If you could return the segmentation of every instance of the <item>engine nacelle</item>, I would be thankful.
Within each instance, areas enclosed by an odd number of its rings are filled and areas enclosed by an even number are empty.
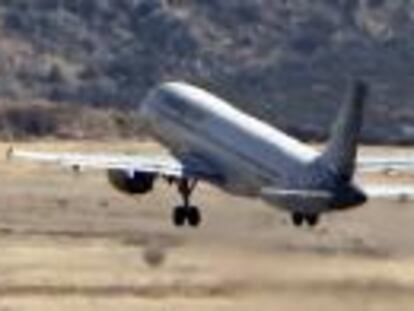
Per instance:
[[[148,193],[153,190],[154,182],[156,177],[154,174],[138,172],[130,172],[122,170],[108,170],[107,174],[109,182],[118,190],[124,193],[132,195],[137,194],[144,194]]]

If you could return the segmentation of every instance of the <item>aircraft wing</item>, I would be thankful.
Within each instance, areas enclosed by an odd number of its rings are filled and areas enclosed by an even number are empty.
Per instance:
[[[398,156],[382,157],[363,157],[358,160],[358,170],[364,172],[380,172],[395,171],[399,172],[410,171],[414,171],[414,155],[412,156],[402,156],[396,157]]]
[[[38,152],[34,151],[16,150],[12,148],[7,151],[7,158],[10,160],[17,160],[62,166],[76,170],[114,170],[137,171],[145,173],[152,173],[160,176],[178,178],[192,178],[210,180],[218,179],[219,175],[205,162],[195,157],[190,157],[183,159],[177,159],[168,155],[136,155],[114,154],[91,154],[69,153]]]

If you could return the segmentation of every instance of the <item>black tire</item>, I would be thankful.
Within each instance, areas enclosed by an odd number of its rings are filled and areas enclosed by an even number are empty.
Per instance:
[[[318,225],[319,221],[319,216],[318,214],[314,214],[312,215],[307,215],[306,217],[306,221],[310,227],[316,227],[314,226]]]
[[[198,227],[201,223],[202,219],[201,218],[201,214],[198,208],[196,207],[189,207],[187,211],[187,217],[189,225],[193,227]]]
[[[304,219],[304,215],[300,213],[294,213],[292,216],[292,221],[295,226],[299,227],[303,225]]]
[[[185,225],[186,220],[187,216],[186,210],[184,207],[178,206],[180,207],[176,207],[173,212],[173,222],[176,227],[181,227]]]

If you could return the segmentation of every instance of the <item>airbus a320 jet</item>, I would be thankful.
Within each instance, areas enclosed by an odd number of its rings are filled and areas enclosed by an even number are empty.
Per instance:
[[[317,225],[320,214],[354,208],[364,204],[370,195],[383,197],[414,194],[414,190],[410,188],[388,188],[387,192],[364,189],[354,183],[354,175],[357,165],[356,159],[358,138],[363,121],[363,112],[368,93],[368,86],[362,82],[355,83],[351,99],[344,103],[325,150],[319,152],[269,125],[235,108],[224,100],[202,89],[183,82],[169,82],[156,87],[137,108],[137,114],[141,122],[145,122],[152,136],[168,149],[171,157],[129,156],[125,155],[52,153],[10,150],[8,156],[12,158],[58,164],[75,168],[103,169],[107,171],[109,180],[116,189],[131,195],[142,195],[151,192],[156,180],[163,179],[176,186],[182,198],[182,204],[173,209],[172,220],[176,226],[199,226],[202,220],[200,209],[191,203],[192,195],[199,182],[207,182],[231,194],[235,195],[262,199],[271,205],[291,213],[293,224],[300,226],[306,223],[311,226]]]

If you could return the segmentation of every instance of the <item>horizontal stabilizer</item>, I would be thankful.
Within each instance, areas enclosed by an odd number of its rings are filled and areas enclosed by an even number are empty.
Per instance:
[[[328,200],[332,198],[332,194],[326,191],[314,190],[302,190],[288,189],[272,188],[270,187],[262,189],[261,194],[265,197],[271,198],[270,197],[282,199],[296,198],[303,199],[313,199]]]

